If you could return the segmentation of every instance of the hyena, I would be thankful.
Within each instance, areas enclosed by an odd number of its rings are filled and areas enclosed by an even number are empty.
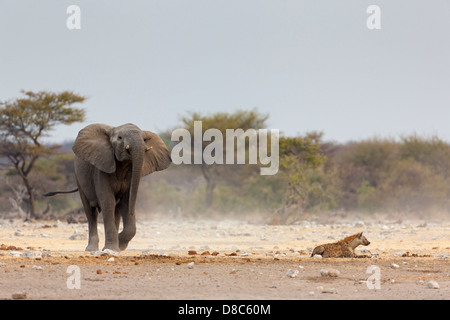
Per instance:
[[[363,255],[356,255],[354,251],[357,246],[362,245],[366,246],[371,244],[361,232],[347,237],[337,242],[320,245],[314,248],[311,257],[315,255],[320,255],[324,258],[337,258],[342,257],[363,258],[369,256]]]

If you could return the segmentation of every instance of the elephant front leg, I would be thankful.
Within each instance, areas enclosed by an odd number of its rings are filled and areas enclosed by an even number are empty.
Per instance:
[[[128,196],[124,196],[124,198],[120,201],[118,206],[121,217],[122,215],[123,226],[123,230],[119,234],[119,246],[120,250],[124,250],[127,248],[128,244],[135,235],[136,233],[136,222],[134,213],[130,215],[129,211]]]
[[[118,231],[116,226],[115,211],[114,206],[107,207],[102,210],[103,218],[104,222],[105,236],[105,247],[101,250],[109,249],[117,252],[120,250],[119,247]]]
[[[91,252],[100,250],[99,249],[99,239],[97,225],[97,219],[98,213],[96,208],[90,208],[90,217],[88,218],[88,222],[89,236],[88,245],[85,250]]]
[[[122,232],[120,232],[119,237],[119,246],[120,250],[124,250],[127,248],[128,244],[135,235],[136,233],[136,229],[135,214],[131,215],[127,213],[123,218],[123,222],[124,226]]]

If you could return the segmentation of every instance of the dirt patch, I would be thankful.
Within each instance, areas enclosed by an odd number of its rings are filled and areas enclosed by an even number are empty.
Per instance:
[[[83,251],[87,243],[87,228],[85,224],[71,225],[60,222],[41,224],[5,220],[0,223],[0,271],[0,299],[12,299],[14,294],[26,292],[25,299],[450,299],[450,224],[438,222],[425,224],[420,222],[387,223],[352,221],[329,225],[305,222],[292,226],[275,226],[259,225],[238,221],[142,221],[138,223],[138,234],[132,241],[128,250],[117,255],[96,255]],[[312,247],[322,243],[331,242],[362,230],[372,244],[359,251],[373,257],[360,259],[319,259],[310,257]],[[322,269],[336,269],[340,274],[335,277],[325,277],[320,274]],[[432,289],[426,283],[431,280],[436,281],[440,288]]]

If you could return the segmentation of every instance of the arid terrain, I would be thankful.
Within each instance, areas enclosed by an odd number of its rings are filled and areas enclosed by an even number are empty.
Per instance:
[[[245,221],[219,220],[169,220],[156,218],[146,221],[138,221],[138,232],[126,251],[119,253],[84,252],[87,241],[87,224],[69,224],[60,221],[26,222],[15,220],[0,220],[0,299],[222,299],[450,299],[450,223],[437,221],[396,221],[356,220],[325,223],[301,221],[294,225],[282,226],[255,224]],[[356,259],[325,259],[310,257],[313,247],[319,244],[336,241],[362,230],[371,243],[368,247],[358,247],[357,252],[371,257]],[[103,243],[103,225],[99,224],[101,247]]]

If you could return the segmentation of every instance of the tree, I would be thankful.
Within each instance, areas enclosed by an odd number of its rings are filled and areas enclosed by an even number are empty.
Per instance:
[[[84,121],[86,111],[70,106],[76,103],[82,103],[86,98],[68,91],[57,93],[45,91],[34,92],[30,91],[20,91],[26,96],[10,101],[0,102],[0,157],[5,158],[13,167],[16,174],[19,175],[27,191],[28,198],[27,202],[28,206],[27,219],[36,218],[34,192],[35,186],[30,182],[29,175],[37,161],[40,157],[53,154],[56,146],[47,146],[42,143],[42,138],[57,125],[62,124],[68,125],[76,122],[80,122]]]
[[[297,215],[306,207],[311,196],[323,197],[323,188],[321,184],[322,177],[317,169],[324,165],[326,161],[326,156],[322,153],[321,144],[322,133],[312,132],[302,137],[284,137],[280,138],[280,170],[287,184],[287,196],[282,207],[275,213],[277,214],[276,221],[284,225],[292,213],[290,209],[294,208]]]
[[[192,112],[182,118],[181,120],[185,129],[187,129],[192,136],[194,136],[194,121],[202,121],[202,136],[209,129],[218,129],[225,138],[227,129],[241,129],[245,131],[249,129],[254,129],[256,130],[265,128],[268,115],[259,113],[256,109],[252,110],[238,110],[233,113],[220,112],[206,115],[200,113]],[[232,185],[240,185],[244,177],[248,175],[247,173],[252,170],[249,166],[223,165],[213,164],[209,165],[203,161],[198,165],[206,182],[205,199],[205,207],[210,208],[213,203],[214,190],[219,182],[225,180]],[[203,141],[202,152],[211,142],[207,141]],[[225,142],[223,145],[223,155],[234,151],[226,150]],[[248,152],[248,147],[245,147],[246,152]]]

